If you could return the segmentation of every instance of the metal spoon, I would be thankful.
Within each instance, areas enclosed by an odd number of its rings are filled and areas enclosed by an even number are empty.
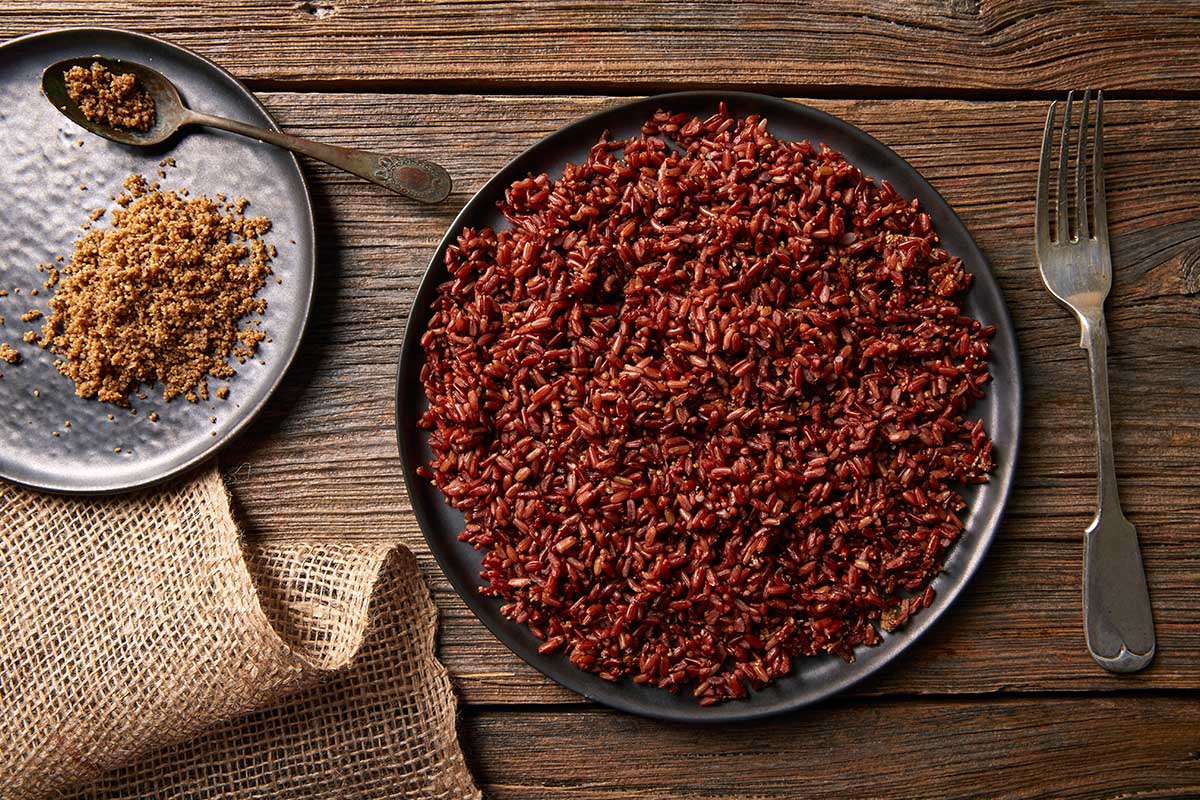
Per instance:
[[[228,119],[191,110],[183,102],[176,87],[162,74],[151,68],[131,61],[94,56],[64,60],[49,66],[42,74],[41,87],[44,95],[58,110],[82,128],[113,141],[128,145],[147,146],[160,144],[187,125],[203,125],[239,134],[307,155],[423,203],[438,203],[447,197],[451,189],[451,178],[443,167],[429,161],[404,156],[384,155],[322,143]],[[88,120],[67,94],[64,73],[76,65],[86,69],[97,61],[116,74],[134,73],[144,90],[154,98],[157,119],[151,129],[144,132],[114,127]]]

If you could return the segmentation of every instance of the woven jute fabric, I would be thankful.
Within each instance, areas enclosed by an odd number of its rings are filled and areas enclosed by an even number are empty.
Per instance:
[[[75,498],[41,494],[0,482],[0,799],[19,800],[69,796],[93,798],[439,798],[479,798],[455,737],[456,704],[447,674],[434,655],[436,612],[412,554],[394,542],[263,541],[242,543],[219,472],[212,466],[191,477],[144,493],[113,498]]]

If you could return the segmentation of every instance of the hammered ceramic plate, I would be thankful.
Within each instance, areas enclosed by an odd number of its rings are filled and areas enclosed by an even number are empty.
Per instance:
[[[658,718],[685,721],[731,721],[765,716],[799,708],[841,691],[871,675],[916,642],[953,603],[982,562],[997,529],[1012,484],[1020,424],[1020,379],[1015,335],[1000,291],[971,235],[943,198],[905,161],[874,138],[845,121],[815,109],[773,97],[745,93],[705,91],[658,96],[613,107],[565,127],[525,151],[490,180],[459,213],[433,257],[414,304],[404,340],[398,378],[397,417],[399,447],[411,501],[428,543],[450,581],[482,622],[513,651],[550,678],[588,698],[619,709]],[[540,642],[524,627],[502,616],[499,601],[479,594],[481,554],[457,539],[464,521],[430,482],[415,476],[414,468],[429,459],[428,436],[415,425],[427,405],[419,378],[424,359],[419,340],[426,327],[437,286],[447,279],[442,257],[462,227],[505,226],[495,204],[510,183],[530,173],[560,175],[565,162],[582,163],[591,145],[608,129],[616,139],[633,135],[654,111],[661,108],[708,117],[723,99],[737,117],[756,112],[769,118],[769,128],[777,137],[826,143],[878,181],[886,178],[905,197],[917,197],[931,217],[947,251],[961,258],[976,280],[965,305],[969,314],[998,328],[992,343],[990,366],[993,379],[975,410],[994,439],[995,470],[988,484],[966,488],[966,531],[947,556],[944,572],[932,582],[937,594],[934,603],[875,647],[858,647],[854,664],[832,656],[793,659],[794,673],[745,698],[703,708],[687,693],[676,695],[624,679],[616,684],[575,668],[561,652],[543,656],[536,651]]]
[[[139,149],[113,143],[84,131],[52,108],[40,92],[38,79],[46,66],[63,59],[97,54],[139,62],[164,72],[193,108],[275,128],[274,122],[250,92],[224,70],[189,51],[147,36],[110,29],[67,29],[22,37],[0,47],[0,282],[9,295],[0,299],[0,340],[16,347],[24,360],[18,365],[0,364],[0,476],[32,487],[65,492],[111,492],[147,485],[183,471],[220,449],[251,421],[280,382],[300,343],[311,299],[315,265],[313,217],[307,188],[296,158],[285,151],[227,133],[191,128],[158,148]],[[18,318],[29,309],[47,310],[48,291],[30,295],[46,279],[36,267],[61,255],[68,260],[90,210],[111,207],[125,177],[135,172],[156,180],[161,161],[170,156],[177,163],[162,181],[164,188],[187,188],[192,195],[246,196],[252,202],[245,213],[270,217],[274,226],[265,239],[278,247],[272,275],[261,293],[269,305],[262,325],[268,336],[255,360],[235,366],[237,376],[210,385],[229,385],[229,397],[191,404],[182,398],[163,403],[161,386],[145,387],[146,400],[133,399],[136,413],[74,395],[74,383],[54,370],[52,354],[22,340],[23,333],[40,325],[23,323]]]

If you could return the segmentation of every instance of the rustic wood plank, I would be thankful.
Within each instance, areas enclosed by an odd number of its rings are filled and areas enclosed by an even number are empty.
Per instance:
[[[1200,596],[1197,585],[1200,517],[1200,377],[1192,366],[1200,355],[1200,328],[1195,293],[1200,287],[1200,171],[1197,102],[1114,102],[1107,104],[1109,191],[1117,274],[1110,310],[1112,380],[1118,468],[1126,507],[1139,526],[1158,618],[1160,651],[1156,665],[1140,676],[1117,680],[1095,667],[1082,647],[1079,596],[1081,533],[1092,513],[1094,477],[1087,373],[1074,322],[1041,289],[1031,255],[1032,186],[1045,104],[912,101],[816,103],[868,129],[913,162],[959,210],[985,250],[1010,304],[1023,352],[1027,393],[1018,485],[995,550],[961,604],[909,657],[860,691],[870,694],[1200,687]],[[408,304],[435,244],[466,197],[515,153],[557,126],[613,101],[605,98],[268,94],[266,102],[292,130],[338,142],[432,156],[444,162],[459,181],[454,197],[440,208],[418,207],[352,178],[310,164],[321,229],[318,301],[303,356],[262,422],[225,456],[248,527],[255,535],[359,536],[393,530],[417,550],[443,612],[442,653],[468,703],[578,702],[514,657],[474,619],[441,576],[423,543],[404,494],[392,431],[394,370]]]
[[[418,3],[385,3],[368,0],[211,0],[163,5],[110,0],[12,0],[0,8],[0,39],[58,25],[102,25],[133,28],[161,35],[215,59],[240,77],[263,81],[340,85],[361,79],[410,87],[544,87],[574,93],[587,84],[627,93],[713,85],[759,87],[795,92],[937,94],[958,91],[1051,91],[1087,85],[1152,92],[1193,92],[1200,63],[1200,16],[1182,0],[1156,0],[1135,4],[1098,4],[1075,0],[913,0],[884,4],[855,0],[827,0],[816,7],[788,0],[617,3],[581,0],[530,3],[523,0],[434,0]]]
[[[603,711],[562,714],[550,712],[468,711],[461,726],[464,745],[484,793],[495,800],[635,800],[722,800],[823,797],[852,798],[1076,798],[1096,800],[1134,797],[1185,798],[1200,796],[1200,740],[1195,702],[1161,698],[1091,697],[1070,699],[1010,699],[831,703],[763,724],[714,727],[668,725]]]

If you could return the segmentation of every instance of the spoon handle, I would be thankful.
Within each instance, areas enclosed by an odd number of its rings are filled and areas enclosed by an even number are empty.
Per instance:
[[[202,125],[227,131],[279,146],[314,158],[373,182],[402,195],[424,203],[439,203],[448,196],[452,186],[450,177],[444,168],[430,161],[403,156],[387,155],[316,142],[292,135],[251,125],[238,121],[193,111],[189,111],[182,124]]]

